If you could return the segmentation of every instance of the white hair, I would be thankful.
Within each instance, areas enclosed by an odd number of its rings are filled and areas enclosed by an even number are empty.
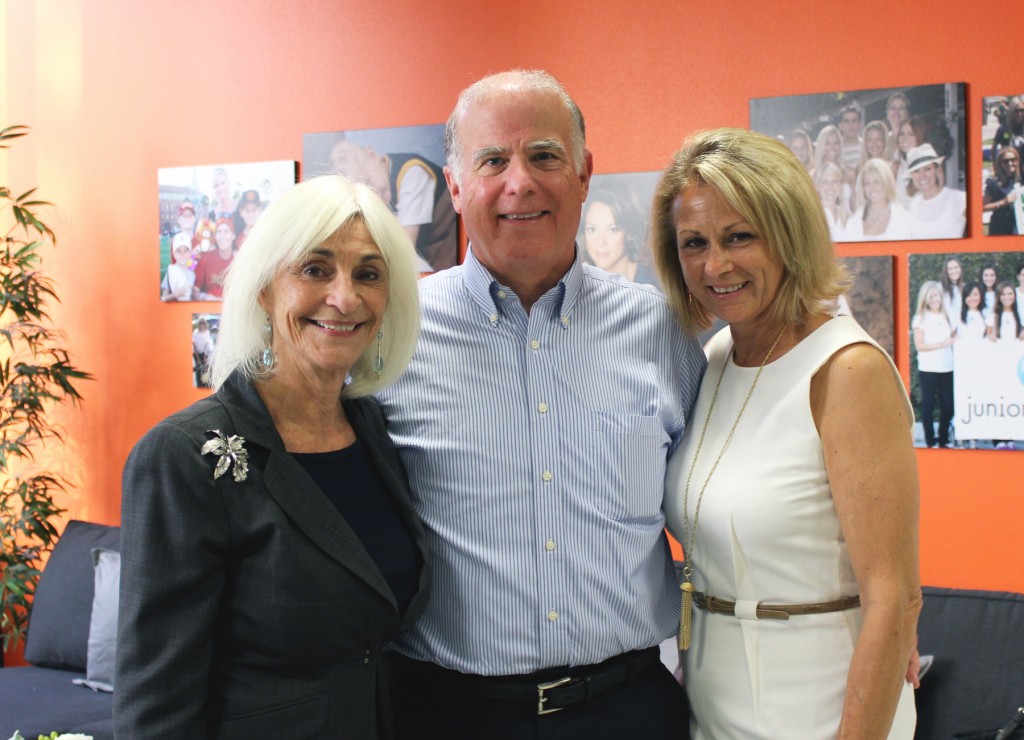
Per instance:
[[[268,372],[261,363],[267,317],[258,300],[281,269],[300,261],[356,218],[362,221],[388,266],[388,303],[381,326],[381,355],[385,363],[380,375],[371,370],[378,343],[372,342],[349,371],[351,379],[341,394],[346,397],[367,396],[394,381],[406,368],[418,339],[420,320],[415,251],[409,237],[377,193],[365,185],[356,184],[339,175],[323,175],[306,180],[273,201],[259,219],[227,271],[218,343],[212,361],[212,385],[218,389],[236,368],[255,383],[267,377]]]

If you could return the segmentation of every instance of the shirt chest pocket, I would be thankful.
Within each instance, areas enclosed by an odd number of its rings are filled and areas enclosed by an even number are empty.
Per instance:
[[[592,437],[591,457],[597,503],[604,514],[616,520],[629,520],[654,524],[660,521],[663,495],[666,452],[669,439],[659,417],[601,412],[597,412]]]

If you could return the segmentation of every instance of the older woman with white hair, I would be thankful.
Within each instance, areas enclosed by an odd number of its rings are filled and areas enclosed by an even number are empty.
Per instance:
[[[966,196],[963,191],[947,188],[941,182],[939,168],[945,158],[938,155],[931,144],[925,143],[910,150],[907,154],[907,171],[912,179],[917,192],[912,199],[909,208],[912,219],[910,239],[938,239],[963,237],[966,224]]]
[[[212,374],[215,394],[160,422],[134,448],[126,464],[123,483],[121,596],[114,717],[117,734],[123,737],[237,738],[242,737],[375,738],[389,736],[386,643],[423,611],[428,581],[421,526],[411,508],[408,484],[372,394],[404,372],[420,330],[414,251],[407,235],[375,192],[336,175],[304,181],[273,202],[255,226],[229,271]]]

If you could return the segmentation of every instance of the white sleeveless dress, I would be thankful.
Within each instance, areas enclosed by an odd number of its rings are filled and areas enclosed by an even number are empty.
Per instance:
[[[851,317],[837,317],[827,322],[776,361],[766,365],[731,442],[705,491],[699,519],[693,581],[698,591],[738,602],[737,611],[752,610],[755,603],[797,604],[829,601],[859,593],[828,485],[820,439],[812,417],[809,392],[811,378],[838,349],[861,341],[878,346]],[[834,739],[842,712],[847,672],[862,621],[860,608],[826,614],[794,616],[785,621],[710,614],[694,608],[693,642],[685,657],[685,686],[693,709],[692,730],[694,739]],[[690,465],[723,362],[729,360],[716,405],[691,482],[689,500],[691,521],[698,495],[758,370],[740,367],[731,362],[732,336],[726,327],[708,342],[709,365],[684,439],[668,465],[665,507],[668,527],[680,541],[683,534],[683,494]],[[913,738],[916,719],[912,686],[905,684],[889,738]],[[914,419],[910,404],[906,400],[906,418]]]

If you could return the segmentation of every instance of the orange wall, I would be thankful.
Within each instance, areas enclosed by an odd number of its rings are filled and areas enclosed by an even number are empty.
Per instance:
[[[38,184],[42,196],[60,204],[52,220],[61,242],[45,266],[56,278],[64,304],[53,314],[68,331],[77,362],[98,378],[85,386],[83,410],[67,415],[69,459],[81,486],[65,503],[75,517],[117,523],[120,469],[134,441],[157,420],[201,396],[190,385],[189,314],[206,308],[197,304],[165,305],[158,300],[157,167],[301,158],[302,133],[442,122],[461,88],[486,73],[514,66],[546,67],[564,82],[585,111],[597,172],[657,170],[689,130],[748,123],[748,97],[967,81],[971,238],[958,242],[892,244],[896,256],[897,362],[908,377],[907,254],[916,251],[994,251],[1024,248],[1020,237],[980,237],[980,97],[1021,90],[1019,67],[991,50],[997,39],[990,15],[964,12],[963,3],[937,0],[926,11],[902,17],[891,1],[831,2],[736,0],[710,4],[673,0],[564,0],[560,3],[435,1],[431,3],[292,0],[157,3],[127,6],[120,0],[0,0],[0,124],[30,123],[34,134],[0,159],[0,181],[22,189]],[[922,576],[928,584],[1024,591],[1020,530],[1024,517],[1023,454],[919,450],[922,484]],[[877,247],[841,246],[843,255],[879,253]]]

